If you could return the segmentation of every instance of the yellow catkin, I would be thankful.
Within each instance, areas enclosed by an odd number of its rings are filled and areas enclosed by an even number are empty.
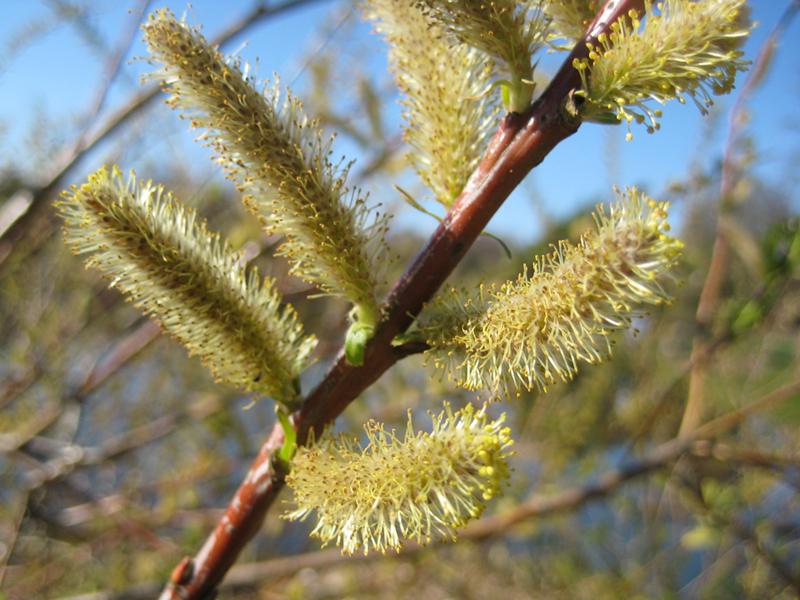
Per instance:
[[[492,81],[493,63],[489,57],[463,44],[448,44],[441,29],[427,19],[411,0],[365,0],[362,4],[365,16],[374,22],[376,30],[385,37],[389,45],[390,66],[403,96],[404,137],[412,148],[408,158],[422,180],[433,192],[437,201],[449,207],[462,191],[484,152],[499,112],[496,95],[487,93]]]
[[[247,391],[265,394],[285,405],[290,405],[297,399],[296,379],[306,365],[316,340],[303,335],[302,326],[291,306],[281,306],[281,298],[270,279],[261,280],[254,268],[247,272],[240,256],[215,234],[210,232],[191,209],[183,206],[161,188],[150,183],[138,183],[132,173],[126,181],[117,169],[110,171],[104,168],[91,175],[86,183],[65,193],[57,205],[65,221],[64,230],[67,243],[76,254],[83,255],[88,266],[98,269],[131,300],[186,346],[190,354],[197,355],[218,379]]]
[[[632,122],[643,123],[651,134],[659,128],[660,110],[654,109],[652,104],[663,104],[672,99],[683,102],[690,98],[704,114],[713,102],[712,96],[729,93],[733,89],[736,73],[746,67],[741,48],[752,27],[746,0],[665,0],[655,5],[648,1],[646,19],[642,21],[634,14],[613,24],[611,33],[600,37],[597,45],[591,47],[589,57],[575,62],[575,67],[580,71],[583,88],[579,93],[584,99],[581,109],[581,116],[587,120]]]
[[[300,101],[288,92],[281,93],[279,83],[260,86],[236,60],[227,60],[194,29],[175,19],[168,10],[154,12],[143,27],[147,44],[153,58],[164,66],[153,75],[162,81],[170,96],[169,103],[189,117],[193,126],[205,130],[204,138],[216,152],[218,160],[245,195],[245,203],[262,221],[268,232],[286,235],[279,251],[293,263],[292,272],[317,285],[326,293],[343,297],[359,307],[364,315],[375,321],[378,311],[377,290],[386,260],[386,219],[367,206],[365,195],[347,185],[348,166],[330,162],[332,138],[325,137],[318,125],[304,114]]]
[[[628,188],[607,211],[600,207],[595,215],[596,229],[582,238],[576,246],[562,240],[550,255],[540,257],[515,280],[498,287],[481,287],[475,292],[451,290],[425,310],[420,320],[421,332],[431,347],[427,355],[458,384],[469,389],[488,389],[493,396],[518,394],[521,389],[544,388],[559,380],[565,381],[574,377],[580,363],[597,363],[610,353],[610,333],[629,327],[633,319],[643,313],[643,306],[661,303],[669,298],[661,284],[680,253],[681,243],[668,235],[667,204],[654,202],[634,188]]]
[[[495,420],[490,419],[483,408],[477,411],[470,405],[454,413],[447,404],[444,411],[434,417],[431,433],[413,431],[410,414],[405,436],[401,439],[378,423],[370,422],[365,426],[367,445],[362,449],[353,437],[324,435],[315,445],[299,449],[286,482],[293,491],[295,508],[284,516],[289,519],[302,520],[315,513],[317,521],[312,533],[326,544],[332,541],[348,554],[359,551],[399,549],[406,539],[424,543],[436,537],[455,537],[454,530],[482,513],[487,501],[497,494],[509,473],[507,460],[511,443],[509,428],[503,426],[505,415]]]
[[[418,0],[417,4],[441,27],[460,41],[479,50],[496,61],[499,67],[499,74],[507,91],[506,108],[514,112],[521,112],[528,108],[534,92],[534,55],[547,39],[549,31],[549,19],[544,11],[544,0]]]

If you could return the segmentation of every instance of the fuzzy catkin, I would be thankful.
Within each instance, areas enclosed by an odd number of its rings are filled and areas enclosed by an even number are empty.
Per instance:
[[[493,59],[499,66],[499,74],[505,82],[510,95],[507,108],[512,111],[522,112],[529,106],[534,90],[534,55],[547,39],[549,31],[549,19],[543,9],[545,0],[417,0],[417,4],[423,8],[433,21],[461,42],[477,49]]]
[[[481,287],[474,293],[454,290],[444,294],[425,309],[420,320],[421,333],[430,346],[428,357],[458,385],[474,390],[485,389],[493,396],[519,394],[521,389],[542,389],[559,380],[565,381],[574,377],[580,363],[598,363],[611,352],[610,334],[630,326],[632,319],[643,313],[643,306],[661,303],[669,299],[661,284],[680,253],[681,243],[667,234],[667,204],[654,201],[630,187],[607,211],[600,207],[595,214],[596,231],[586,233],[576,246],[562,240],[550,255],[537,257],[531,269],[526,268],[518,278],[499,287]]]
[[[704,114],[713,103],[712,96],[729,93],[733,89],[736,73],[744,70],[747,64],[742,58],[742,46],[752,27],[746,0],[665,0],[655,5],[648,1],[644,23],[635,15],[621,19],[612,25],[610,34],[600,36],[596,45],[590,46],[589,58],[573,62],[581,75],[583,88],[579,93],[584,101],[580,109],[581,117],[587,120],[636,122],[645,124],[650,134],[659,128],[660,110],[652,108],[653,103],[662,104],[677,98],[682,104],[689,97]]]
[[[183,206],[161,188],[149,182],[138,184],[133,174],[125,181],[120,171],[103,168],[91,175],[86,183],[65,193],[58,206],[65,221],[64,230],[67,243],[76,254],[84,255],[87,266],[98,269],[131,300],[186,346],[190,354],[197,355],[218,379],[246,391],[265,394],[288,407],[297,399],[296,381],[316,343],[312,336],[306,336],[292,306],[281,306],[281,298],[270,279],[261,280],[255,268],[247,271],[238,253],[232,251],[218,235],[210,232],[191,209]]]
[[[509,429],[503,426],[505,415],[491,421],[483,408],[477,411],[470,405],[454,413],[447,404],[445,410],[434,417],[431,433],[413,431],[410,414],[405,435],[402,440],[378,423],[370,422],[364,425],[368,444],[362,450],[354,438],[326,434],[316,444],[299,449],[286,482],[293,491],[295,508],[283,516],[293,520],[303,520],[314,513],[318,521],[311,534],[326,543],[334,542],[347,554],[359,551],[399,549],[406,539],[424,543],[436,537],[455,537],[454,530],[480,515],[487,501],[497,494],[509,474],[508,459],[512,442]]]
[[[378,311],[377,292],[387,255],[385,240],[387,220],[366,205],[366,195],[346,184],[349,166],[330,162],[332,138],[326,138],[317,124],[304,114],[300,101],[287,91],[282,94],[278,82],[259,91],[247,69],[234,60],[227,60],[194,29],[177,19],[165,9],[154,13],[143,27],[150,54],[164,67],[154,74],[170,94],[169,104],[189,117],[193,127],[205,130],[204,139],[216,151],[218,160],[245,195],[245,203],[262,221],[269,233],[279,233],[287,236],[279,249],[292,263],[292,272],[317,285],[326,293],[347,299],[375,321]]]
[[[398,86],[403,94],[404,137],[412,148],[408,158],[424,183],[430,188],[438,202],[449,207],[463,190],[486,148],[499,112],[496,95],[487,93],[492,81],[493,62],[488,56],[463,44],[452,44],[444,39],[444,32],[425,17],[412,0],[365,0],[362,4],[364,13],[388,42],[390,66]]]

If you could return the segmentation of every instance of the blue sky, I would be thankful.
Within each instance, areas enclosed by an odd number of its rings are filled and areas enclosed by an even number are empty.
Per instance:
[[[652,136],[636,130],[633,142],[624,142],[625,128],[585,124],[577,134],[560,145],[511,198],[490,225],[490,230],[516,241],[530,241],[540,232],[538,212],[533,207],[534,198],[553,216],[566,215],[581,206],[609,198],[611,184],[640,184],[657,196],[670,182],[682,179],[691,164],[712,165],[719,159],[731,97],[721,99],[717,106],[720,127],[710,127],[693,106],[673,103],[665,108],[662,131]],[[70,26],[57,27],[9,56],[9,46],[23,28],[46,23],[53,13],[50,2],[3,0],[4,18],[0,23],[0,161],[11,161],[30,170],[28,140],[35,121],[45,115],[56,123],[69,122],[85,108],[95,92],[102,61]],[[786,34],[768,78],[752,100],[750,129],[758,152],[757,173],[765,179],[790,191],[796,206],[800,206],[798,161],[800,121],[796,111],[800,94],[800,18]],[[326,40],[318,34],[323,21],[336,23],[341,17],[331,16],[331,10],[342,9],[343,3],[329,0],[259,25],[227,47],[227,51],[237,50],[246,61],[259,60],[259,74],[280,73],[284,81],[302,89],[307,74],[302,69],[304,52],[325,51]],[[151,161],[164,151],[160,144],[171,144],[171,150],[188,153],[194,172],[201,178],[213,172],[204,149],[190,145],[193,134],[162,105],[151,114],[169,133],[140,151]],[[253,2],[196,0],[188,11],[190,22],[201,24],[209,36],[248,10]],[[130,9],[139,3],[107,0],[92,1],[91,25],[112,45],[126,26]],[[752,58],[790,0],[751,0],[751,7],[759,24],[746,48]],[[358,67],[377,76],[385,64],[382,43],[351,15],[352,27],[343,27],[332,35],[355,35],[368,51],[368,61]],[[126,64],[109,97],[109,108],[117,106],[138,89],[139,76],[149,68],[141,61]],[[400,224],[432,229],[432,220],[407,213],[397,220]],[[186,2],[151,2],[151,8],[170,6],[178,15],[187,10]],[[128,57],[145,54],[138,36]],[[95,168],[104,155],[99,153],[88,160],[84,170]],[[398,108],[391,106],[389,123],[399,128]],[[556,55],[544,58],[543,66],[552,70]],[[337,152],[352,152],[350,145],[338,144]]]

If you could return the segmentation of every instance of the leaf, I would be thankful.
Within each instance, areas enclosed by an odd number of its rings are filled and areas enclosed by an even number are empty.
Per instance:
[[[394,187],[403,197],[406,202],[415,209],[433,218],[440,223],[444,220],[434,213],[425,208],[415,200],[411,194],[399,186],[395,184]],[[512,252],[509,247],[500,237],[485,231],[484,231],[479,234],[494,240],[499,243],[503,250],[509,260],[513,258]]]

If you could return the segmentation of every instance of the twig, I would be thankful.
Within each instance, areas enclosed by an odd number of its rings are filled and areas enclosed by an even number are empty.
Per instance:
[[[590,25],[584,38],[578,42],[540,98],[523,114],[512,113],[503,120],[476,172],[423,249],[391,291],[383,308],[384,317],[367,347],[363,366],[355,367],[348,364],[342,352],[317,387],[310,392],[299,414],[293,415],[299,443],[304,443],[312,430],[319,432],[402,356],[392,345],[392,340],[406,329],[452,271],[501,205],[532,168],[539,164],[556,145],[577,131],[581,122],[566,115],[565,104],[581,84],[572,61],[587,54],[586,42],[593,42],[615,22],[630,11],[643,9],[643,0],[608,0]],[[243,482],[228,505],[225,515],[194,558],[186,557],[175,569],[160,598],[164,600],[199,600],[210,597],[246,544],[259,529],[269,507],[282,487],[284,474],[274,467],[272,457],[283,441],[282,429],[276,427],[262,447]]]
[[[0,453],[10,453],[16,451],[27,443],[36,436],[55,422],[61,414],[62,408],[61,404],[56,402],[49,405],[35,416],[12,432],[6,433],[0,433]]]
[[[40,362],[31,362],[26,364],[22,373],[16,373],[9,375],[0,388],[0,410],[3,409],[33,385],[41,373],[42,368]]]
[[[28,508],[28,504],[30,497],[30,493],[23,492],[13,524],[13,529],[6,543],[5,551],[0,558],[0,590],[3,590],[3,583],[8,570],[8,565],[14,552],[21,528],[22,528]]]
[[[160,335],[161,329],[155,321],[148,319],[131,333],[125,336],[116,343],[111,350],[97,361],[80,386],[76,394],[80,397],[84,397],[95,390],[117,372],[126,364],[143,350]]]
[[[107,60],[101,75],[100,85],[83,120],[85,126],[75,141],[74,145],[67,151],[67,156],[75,156],[85,145],[90,125],[97,117],[105,104],[112,85],[119,73],[125,57],[129,50],[134,40],[142,18],[152,0],[139,0],[137,7],[131,11],[132,15],[129,21],[129,25],[116,49]]]
[[[158,418],[146,424],[113,437],[97,447],[84,447],[73,444],[64,445],[58,456],[42,464],[28,475],[27,491],[32,491],[46,484],[61,480],[72,472],[75,468],[98,465],[144,447],[167,436],[185,422],[193,422],[207,418],[223,409],[225,403],[215,396],[190,405],[180,412]]]
[[[714,459],[724,463],[754,467],[775,471],[782,472],[789,468],[796,469],[800,468],[800,456],[796,457],[788,456],[771,452],[765,452],[748,448],[741,448],[724,444],[713,444],[707,441],[696,443],[692,449],[692,456],[698,458]]]
[[[782,35],[800,8],[799,0],[791,0],[778,23],[760,49],[755,65],[750,72],[729,116],[728,136],[723,156],[720,190],[718,224],[709,268],[702,289],[696,313],[697,333],[693,340],[691,359],[693,365],[690,374],[688,397],[679,430],[680,434],[688,433],[696,428],[702,420],[704,409],[704,393],[707,375],[707,362],[695,358],[707,354],[708,340],[719,303],[729,261],[731,248],[725,232],[724,222],[726,209],[730,202],[737,180],[737,169],[734,155],[739,136],[747,121],[744,117],[744,112],[751,95],[760,84],[769,67],[774,50]]]

